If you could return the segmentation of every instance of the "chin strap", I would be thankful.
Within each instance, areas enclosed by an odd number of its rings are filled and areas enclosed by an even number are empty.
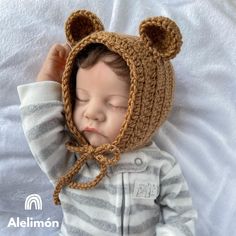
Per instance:
[[[96,186],[102,179],[106,175],[108,166],[115,165],[120,159],[120,151],[115,145],[109,144],[104,144],[98,147],[94,147],[90,145],[78,146],[75,145],[71,142],[66,143],[66,147],[69,151],[79,153],[80,155],[79,159],[75,163],[68,171],[64,176],[60,177],[56,185],[53,196],[55,205],[59,205],[60,203],[59,194],[62,188],[66,185],[71,188],[85,190],[90,189]],[[84,182],[82,183],[73,181],[73,178],[77,175],[81,168],[85,165],[88,160],[94,160],[99,164],[100,172],[94,179],[88,182]]]

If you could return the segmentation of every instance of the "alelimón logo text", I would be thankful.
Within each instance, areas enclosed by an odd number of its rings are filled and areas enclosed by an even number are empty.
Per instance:
[[[15,217],[17,218],[11,217],[8,223],[7,227],[14,227],[19,228],[17,227],[28,228],[26,227],[35,228],[42,228],[47,227],[45,228],[55,227],[59,227],[59,222],[50,220],[50,217],[45,220],[34,220],[34,218],[30,217],[26,217],[26,219],[20,219],[19,217]],[[25,208],[26,211],[34,209],[35,210],[42,210],[42,200],[39,194],[31,194],[26,197],[24,209]]]
[[[57,221],[51,221],[49,217],[46,221],[39,220],[35,220],[31,217],[27,217],[26,220],[20,220],[19,216],[18,218],[17,216],[16,220],[12,217],[11,217],[8,223],[7,227],[12,227],[19,228],[17,227],[28,228],[26,227],[35,228],[44,228],[44,227],[48,228],[55,227],[59,227],[59,222]]]

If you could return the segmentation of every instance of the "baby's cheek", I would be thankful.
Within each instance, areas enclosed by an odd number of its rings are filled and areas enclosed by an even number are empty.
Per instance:
[[[123,123],[125,118],[125,114],[121,114],[123,113],[119,114],[119,112],[113,119],[112,125],[113,127],[113,132],[114,130],[113,135],[115,139],[117,135],[118,135]]]
[[[73,118],[72,116],[73,120],[73,121],[75,125],[77,128],[78,130],[79,128],[80,122],[79,122],[81,119],[81,115],[78,109],[75,109],[73,113]]]

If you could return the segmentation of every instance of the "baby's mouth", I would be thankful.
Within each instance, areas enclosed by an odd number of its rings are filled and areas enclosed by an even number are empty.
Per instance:
[[[82,132],[84,133],[82,134],[96,134],[105,138],[107,137],[104,135],[95,128],[93,127],[87,127],[85,128],[84,128]]]
[[[86,134],[86,133],[89,134],[96,134],[101,136],[105,136],[103,134],[99,132],[96,128],[91,127],[87,127],[83,129],[83,133]]]
[[[99,133],[96,128],[91,127],[87,127],[85,128],[84,128],[83,132],[88,132]]]

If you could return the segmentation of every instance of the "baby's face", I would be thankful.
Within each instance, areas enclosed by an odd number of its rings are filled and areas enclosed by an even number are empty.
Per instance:
[[[77,73],[76,82],[76,97],[75,106],[73,114],[73,120],[79,131],[84,135],[91,145],[96,146],[107,143],[112,143],[118,134],[124,120],[128,105],[129,87],[128,79],[122,79],[117,75],[113,71],[111,68],[101,61],[100,61],[92,67],[84,69],[80,68]]]

